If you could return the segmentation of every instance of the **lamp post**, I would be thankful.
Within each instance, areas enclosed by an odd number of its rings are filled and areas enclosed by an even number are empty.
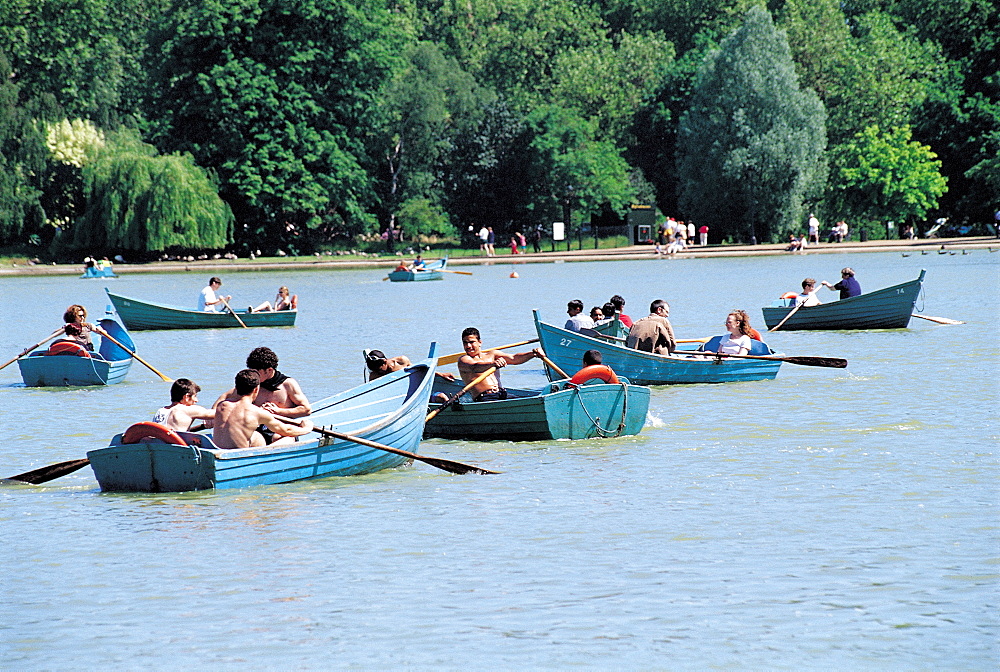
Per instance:
[[[571,208],[573,193],[574,189],[572,185],[567,185],[565,195],[563,201],[563,213],[566,230],[567,251],[570,251],[571,245]]]

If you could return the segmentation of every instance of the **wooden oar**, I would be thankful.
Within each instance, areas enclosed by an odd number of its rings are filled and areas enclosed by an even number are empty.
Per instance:
[[[546,356],[544,354],[540,355],[540,356],[544,363],[548,366],[554,371],[563,379],[567,379],[570,377]]]
[[[19,355],[0,366],[0,369],[5,368],[30,352],[35,349],[64,332],[64,328],[59,328],[43,340],[27,348],[21,353]]]
[[[38,485],[72,473],[89,464],[89,459],[84,458],[53,464],[10,477],[4,480],[13,480],[31,484]]]
[[[143,359],[135,352],[113,337],[105,331],[101,335],[109,340],[127,352],[134,358],[160,377],[165,382],[173,382],[173,380],[165,375]]]
[[[222,302],[243,328],[248,328],[244,322],[238,315],[229,305],[225,298],[219,297]]]
[[[442,269],[429,269],[433,271],[459,274],[468,275],[470,276],[474,274],[471,272],[456,271],[452,270]]]
[[[953,325],[964,324],[965,322],[948,318],[921,315],[914,313],[910,316],[923,319],[942,324]]]
[[[743,355],[723,353],[700,352],[682,353],[683,354],[695,354],[707,356],[737,358],[778,361],[807,366],[812,366],[834,368],[846,368],[848,363],[846,359],[814,356],[777,356]]]
[[[439,357],[436,365],[443,366],[457,362],[460,358],[466,354],[465,352]],[[482,348],[483,351],[496,350],[502,350],[532,343],[538,342],[538,338],[531,339],[506,345],[490,348]]]
[[[438,468],[452,473],[461,474],[471,473],[484,474],[496,474],[500,473],[479,467],[445,459],[425,456],[389,446],[366,439],[319,427],[314,426],[312,431],[339,439],[356,443],[424,462]],[[274,416],[289,424],[301,426],[301,421],[278,415]]]
[[[774,327],[775,328],[768,330],[772,332],[776,331],[790,318],[803,306],[805,302],[804,301],[798,304]]]
[[[497,370],[497,366],[493,366],[485,371],[465,386],[457,393],[452,396],[439,407],[428,414],[425,421],[429,421],[443,410],[456,402],[459,398],[473,387],[487,378]]]

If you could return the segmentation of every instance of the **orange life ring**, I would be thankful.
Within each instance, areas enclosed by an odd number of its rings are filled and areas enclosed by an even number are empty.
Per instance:
[[[612,369],[605,365],[592,365],[583,368],[570,378],[570,383],[580,385],[592,379],[598,379],[609,384],[619,384],[618,378]]]
[[[169,444],[185,446],[189,444],[175,431],[161,424],[149,421],[135,423],[123,433],[122,444],[133,444],[140,443],[143,439],[150,438],[157,439]]]
[[[780,296],[781,299],[793,299],[797,297],[799,293],[793,292],[787,292]]]
[[[90,353],[82,344],[71,341],[57,341],[50,346],[46,354],[51,355],[74,355],[84,357],[91,357]]]

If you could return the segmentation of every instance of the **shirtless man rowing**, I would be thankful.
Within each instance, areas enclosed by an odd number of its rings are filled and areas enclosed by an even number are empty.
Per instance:
[[[258,374],[260,389],[253,403],[272,414],[277,414],[290,418],[300,418],[311,414],[311,405],[295,379],[286,376],[277,370],[278,362],[277,356],[270,348],[262,346],[254,349],[247,357],[246,366]],[[236,390],[232,389],[221,395],[214,405],[215,409],[223,400],[234,401],[237,397]],[[274,437],[269,428],[262,422],[260,432],[268,445]]]
[[[501,368],[509,364],[518,365],[541,356],[538,349],[513,355],[508,355],[497,350],[481,351],[481,335],[476,327],[468,327],[462,333],[462,340],[465,353],[458,361],[457,365],[463,382],[469,384],[484,372],[492,367]],[[472,388],[470,392],[475,402],[503,399],[507,399],[507,391],[503,387],[497,375],[493,373]]]
[[[289,424],[278,419],[268,411],[255,403],[260,389],[260,379],[258,373],[251,369],[243,369],[235,377],[234,398],[226,398],[217,403],[215,410],[213,440],[219,448],[231,449],[253,447],[262,447],[266,445],[264,438],[257,428],[263,425],[280,438],[270,442],[271,446],[284,445],[294,443],[295,437],[305,435],[312,431],[314,425],[307,419],[300,420],[300,425]]]

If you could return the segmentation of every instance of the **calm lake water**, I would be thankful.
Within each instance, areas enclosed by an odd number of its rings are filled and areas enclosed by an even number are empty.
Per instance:
[[[302,312],[296,328],[133,333],[140,356],[171,377],[189,377],[201,384],[204,404],[228,388],[251,348],[268,344],[314,400],[360,383],[364,347],[422,357],[433,339],[448,353],[461,351],[460,329],[478,325],[488,346],[533,338],[531,308],[561,324],[567,300],[580,297],[589,308],[620,292],[632,317],[644,316],[651,299],[666,298],[679,338],[720,334],[728,310],[741,306],[762,327],[760,308],[808,276],[835,281],[848,264],[868,291],[928,274],[918,309],[967,322],[948,327],[915,318],[905,331],[772,333],[768,344],[786,354],[846,357],[847,370],[784,365],[775,381],[654,388],[647,426],[639,436],[608,440],[533,443],[424,441],[420,452],[502,470],[499,476],[453,476],[421,463],[380,474],[234,491],[145,495],[102,494],[89,468],[42,486],[0,486],[3,579],[0,606],[0,669],[385,669],[407,667],[430,669],[995,669],[1000,663],[1000,470],[998,466],[1000,256],[983,250],[964,255],[857,254],[517,265],[467,268],[474,276],[450,275],[440,282],[392,284],[377,270],[220,274],[236,306],[270,300],[281,283],[299,295]],[[79,457],[168,401],[168,385],[136,362],[124,384],[101,389],[24,389],[15,363],[0,372],[1,476]],[[1,278],[0,359],[5,361],[52,331],[67,305],[80,301],[98,318],[107,302],[102,289],[192,307],[211,273],[127,275],[115,280]],[[541,380],[533,362],[507,374],[511,385]]]

